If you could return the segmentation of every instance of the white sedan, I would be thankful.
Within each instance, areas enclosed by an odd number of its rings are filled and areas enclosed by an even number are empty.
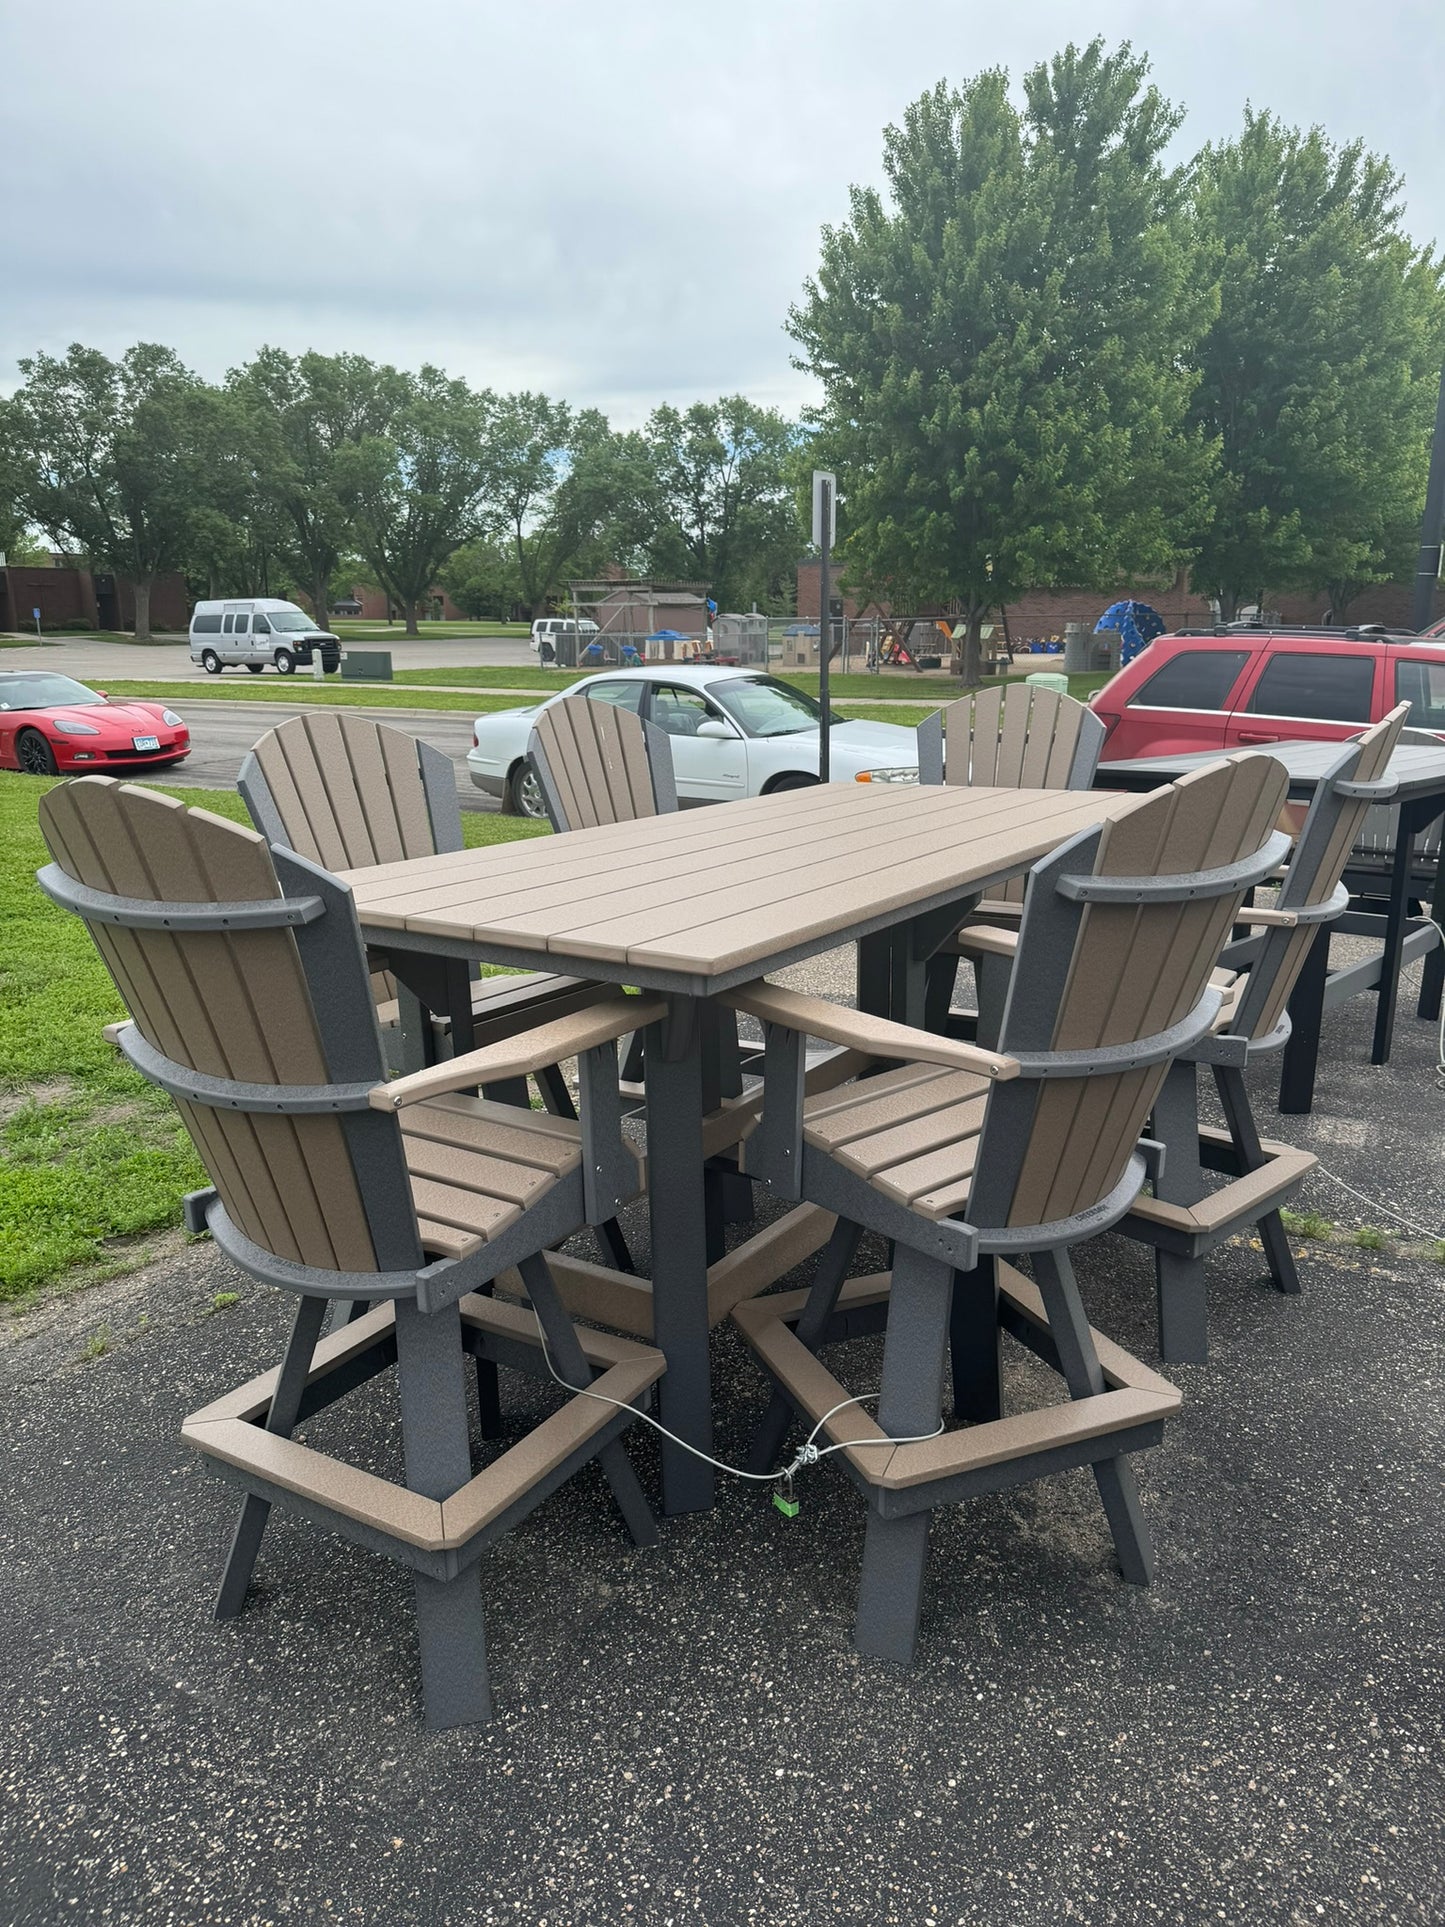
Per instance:
[[[540,790],[525,758],[534,718],[550,703],[578,695],[631,708],[669,737],[679,801],[684,805],[718,802],[814,785],[818,781],[820,706],[813,697],[756,669],[660,664],[587,677],[539,704],[480,716],[474,726],[474,744],[467,759],[473,785],[502,801],[508,812],[535,817],[545,816]],[[917,782],[917,747],[913,728],[863,721],[834,720],[830,728],[830,774],[833,781]]]

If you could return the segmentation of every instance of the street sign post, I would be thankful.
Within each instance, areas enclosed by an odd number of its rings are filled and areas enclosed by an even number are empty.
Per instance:
[[[836,477],[832,472],[814,471],[812,479],[813,497],[813,540],[820,552],[819,603],[819,699],[821,710],[819,749],[819,779],[826,784],[830,779],[830,716],[829,699],[831,643],[832,637],[830,607],[831,594],[830,567],[836,516]]]
[[[37,637],[41,637],[41,611],[39,607],[33,607],[32,614],[36,629]]]

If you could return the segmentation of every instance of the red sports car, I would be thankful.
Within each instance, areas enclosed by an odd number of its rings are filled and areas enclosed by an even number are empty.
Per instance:
[[[43,672],[0,673],[0,766],[39,775],[104,771],[117,773],[172,765],[190,754],[189,728],[172,709],[151,701],[114,701],[67,676]]]

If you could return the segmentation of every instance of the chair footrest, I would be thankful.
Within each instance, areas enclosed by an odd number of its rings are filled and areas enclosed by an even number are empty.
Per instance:
[[[182,1425],[182,1438],[195,1449],[257,1483],[328,1513],[339,1530],[356,1525],[429,1555],[456,1553],[534,1492],[544,1497],[549,1477],[619,1417],[615,1404],[631,1406],[664,1374],[663,1354],[624,1338],[579,1328],[577,1334],[589,1363],[601,1372],[590,1388],[600,1397],[576,1395],[449,1497],[436,1501],[264,1428],[280,1370],[269,1371],[190,1416]],[[345,1369],[359,1354],[385,1343],[396,1323],[392,1305],[382,1305],[317,1343],[307,1386]],[[524,1308],[469,1294],[459,1302],[463,1323],[475,1331],[541,1350],[535,1319]]]
[[[1108,1390],[1100,1395],[1018,1414],[949,1432],[917,1444],[895,1445],[860,1405],[837,1407],[849,1391],[797,1337],[790,1325],[803,1311],[808,1293],[798,1290],[740,1304],[732,1316],[746,1340],[807,1421],[820,1426],[862,1482],[887,1492],[929,1485],[1010,1462],[1024,1462],[1060,1449],[1099,1441],[1100,1449],[1089,1457],[1112,1457],[1119,1435],[1172,1416],[1182,1401],[1178,1390],[1096,1331],[1092,1334]],[[996,1267],[1002,1301],[1028,1324],[1047,1333],[1047,1316],[1033,1283],[1001,1260]],[[891,1280],[886,1273],[846,1283],[836,1308],[842,1315],[887,1300]]]
[[[1184,1237],[1215,1242],[1275,1209],[1294,1192],[1319,1161],[1313,1153],[1275,1141],[1260,1140],[1267,1161],[1252,1172],[1232,1177],[1229,1182],[1189,1206],[1140,1195],[1118,1228],[1128,1235],[1147,1237],[1147,1227],[1157,1227]],[[1219,1155],[1232,1149],[1227,1133],[1212,1129],[1200,1130],[1202,1162],[1210,1166],[1212,1154]]]

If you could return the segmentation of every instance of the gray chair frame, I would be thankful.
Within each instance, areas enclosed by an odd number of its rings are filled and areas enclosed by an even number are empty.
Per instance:
[[[578,1338],[541,1254],[584,1226],[608,1219],[637,1188],[637,1162],[622,1138],[615,1040],[664,1011],[660,1000],[623,997],[392,1082],[387,1077],[364,948],[349,889],[316,865],[229,822],[98,776],[62,786],[41,800],[41,821],[53,859],[37,879],[52,901],[84,918],[133,1016],[115,1039],[134,1068],[174,1097],[214,1183],[186,1200],[187,1227],[208,1232],[244,1272],[299,1299],[281,1367],[191,1416],[183,1436],[245,1494],[218,1595],[217,1617],[240,1612],[271,1507],[279,1504],[412,1570],[427,1724],[438,1728],[490,1717],[478,1560],[485,1549],[595,1456],[636,1543],[653,1543],[657,1529],[620,1439],[663,1371],[662,1354],[624,1339]],[[576,1151],[538,1172],[546,1151],[522,1153],[522,1203],[475,1236],[424,1221],[436,1186],[414,1177],[398,1113],[484,1081],[493,1068],[524,1077],[537,1063],[576,1053],[581,1070],[582,1122],[549,1124],[553,1138],[576,1129]],[[402,1487],[344,1465],[292,1439],[296,1424],[394,1364],[398,1377],[407,1483]],[[596,1386],[616,1406],[582,1394],[473,1477],[463,1364],[475,1357],[484,1433],[498,1432],[497,1366],[549,1379],[548,1356],[571,1386]],[[505,1161],[508,1131],[537,1140],[533,1113],[453,1097],[460,1121],[437,1140],[463,1154],[479,1129],[502,1139],[486,1168]],[[274,1051],[299,1077],[297,1082],[255,1081],[205,1068]],[[495,1280],[516,1268],[538,1321],[490,1299]],[[323,1342],[320,1327],[331,1300],[371,1308]],[[209,970],[218,992],[232,985],[227,1019],[194,995]],[[217,897],[216,870],[242,884],[235,901]]]
[[[853,1014],[764,984],[723,995],[766,1025],[763,1120],[747,1148],[748,1168],[780,1193],[834,1210],[839,1221],[809,1292],[751,1301],[733,1315],[777,1386],[753,1450],[755,1471],[776,1463],[793,1411],[828,1435],[869,1506],[855,1639],[863,1651],[907,1663],[916,1643],[932,1509],[1086,1463],[1092,1468],[1125,1578],[1147,1584],[1153,1557],[1127,1455],[1158,1442],[1179,1393],[1089,1329],[1067,1250],[1123,1218],[1159,1153],[1138,1136],[1172,1059],[1208,1035],[1223,1001],[1208,981],[1220,943],[1247,891],[1277,868],[1289,841],[1272,828],[1285,794],[1284,770],[1235,758],[1141,800],[1155,815],[1130,814],[1073,838],[1032,870],[998,1052]],[[966,1179],[952,1178],[931,1198],[886,1196],[875,1177],[808,1139],[802,1053],[808,1032],[914,1064],[977,1072],[977,1092],[950,1098],[922,1123],[942,1119],[946,1130],[907,1149],[924,1164],[961,1110],[975,1106],[976,1154]],[[820,1344],[857,1329],[856,1318],[881,1302],[886,1308],[882,1393],[876,1424],[864,1417],[816,1356]],[[1065,1376],[1071,1404],[1003,1418],[999,1329],[1010,1330]],[[893,1277],[844,1286],[863,1229],[893,1242]],[[1115,1007],[1116,965],[1130,945],[1155,972],[1131,1017]],[[955,1431],[937,1438],[945,1363],[952,1352]],[[1207,858],[1202,869],[1170,874],[1164,866],[1192,850]],[[1026,1253],[1033,1257],[1033,1287],[1005,1261]],[[1127,866],[1152,846],[1154,870],[1138,874]],[[1113,1040],[1080,1047],[1073,1038],[1113,1035]],[[1187,791],[1186,819],[1169,815]]]

